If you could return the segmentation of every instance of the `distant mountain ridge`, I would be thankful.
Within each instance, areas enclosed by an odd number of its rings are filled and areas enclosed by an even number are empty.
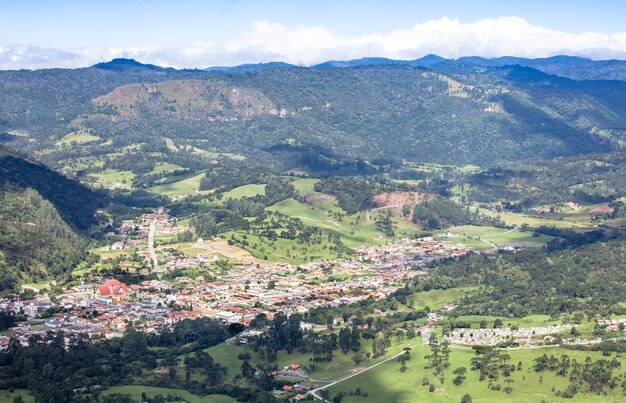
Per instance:
[[[206,70],[180,70],[143,64],[131,59],[118,59],[88,68],[27,71],[0,71],[0,133],[25,132],[31,136],[2,136],[11,146],[34,153],[49,165],[61,168],[63,159],[99,155],[115,159],[129,159],[118,167],[140,169],[123,153],[130,148],[156,153],[168,153],[164,138],[190,150],[235,154],[288,170],[298,166],[337,167],[380,158],[400,159],[423,162],[488,165],[614,150],[626,146],[626,81],[575,80],[526,66],[507,64],[511,59],[484,59],[448,60],[432,54],[409,62],[374,57],[345,62],[335,61],[308,68],[281,63],[254,64]],[[553,63],[586,64],[595,62],[577,58],[552,58]],[[87,143],[62,146],[65,137],[88,136]],[[184,164],[192,170],[203,163],[186,159]],[[184,158],[203,158],[197,155]]]
[[[467,72],[470,68],[488,68],[518,65],[525,67],[530,67],[551,74],[578,80],[596,80],[600,79],[615,80],[626,80],[626,60],[595,60],[576,56],[560,55],[543,58],[528,58],[509,56],[490,58],[475,56],[467,56],[454,59],[445,58],[434,54],[430,54],[414,60],[401,60],[378,57],[368,57],[350,60],[331,60],[310,66],[315,69],[340,68],[372,66],[401,66],[422,67],[449,73]],[[295,67],[303,67],[279,61],[262,63],[250,63],[233,66],[210,66],[200,71],[215,71],[239,73],[254,72],[269,69],[275,69]],[[132,59],[120,58],[91,66],[94,68],[117,71],[141,68],[156,71],[174,71],[178,69],[161,67],[150,64],[144,64]]]

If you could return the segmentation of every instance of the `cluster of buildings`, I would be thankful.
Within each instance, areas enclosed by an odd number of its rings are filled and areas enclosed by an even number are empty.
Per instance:
[[[545,336],[561,333],[563,331],[571,328],[571,325],[555,325],[553,326],[522,328],[514,330],[507,327],[501,328],[479,329],[464,329],[460,328],[454,329],[446,339],[453,344],[490,346],[495,346],[502,343],[513,342],[522,346],[533,346],[544,343]]]
[[[426,265],[434,260],[461,256],[470,250],[454,243],[427,238],[415,240],[405,239],[393,244],[357,248],[355,257],[295,265],[284,263],[253,263],[235,266],[227,273],[221,273],[206,256],[168,255],[163,248],[159,249],[159,261],[166,261],[159,273],[160,278],[129,285],[115,279],[93,278],[92,282],[71,287],[51,301],[46,294],[29,301],[5,300],[0,309],[26,315],[29,321],[0,338],[0,343],[17,334],[24,342],[32,333],[54,331],[86,333],[93,338],[105,338],[120,335],[131,322],[135,327],[148,332],[157,332],[182,320],[207,317],[227,323],[249,324],[258,314],[265,313],[270,319],[278,312],[289,314],[304,313],[313,308],[353,303],[367,298],[382,299],[415,277],[427,275]],[[116,234],[132,234],[125,242],[140,240],[147,241],[150,226],[156,227],[156,235],[174,235],[182,231],[183,227],[174,225],[167,211],[161,209],[143,216],[138,223],[125,223]],[[198,267],[205,262],[194,278],[183,276],[174,277],[165,275],[172,269]],[[150,259],[149,247],[136,252],[146,260]]]

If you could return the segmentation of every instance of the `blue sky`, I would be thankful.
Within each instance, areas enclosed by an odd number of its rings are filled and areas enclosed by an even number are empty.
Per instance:
[[[626,22],[626,1],[611,0],[581,1],[537,0],[514,1],[509,0],[395,1],[355,1],[189,0],[53,0],[1,0],[0,5],[0,68],[70,67],[84,65],[115,56],[129,56],[178,67],[202,67],[208,65],[266,61],[279,59],[299,64],[320,62],[323,57],[346,58],[358,56],[417,57],[426,52],[434,52],[450,57],[476,54],[486,56],[512,55],[533,57],[561,53],[567,53],[596,58],[626,58]],[[273,42],[286,38],[282,48]],[[547,42],[541,46],[535,42],[545,37]]]

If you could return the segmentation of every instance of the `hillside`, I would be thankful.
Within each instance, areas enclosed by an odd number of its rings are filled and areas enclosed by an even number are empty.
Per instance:
[[[95,192],[35,162],[29,160],[7,148],[0,146],[0,290],[10,290],[20,282],[46,279],[59,278],[66,274],[81,260],[86,256],[87,239],[81,232],[96,224],[95,211],[106,203],[104,195]]]
[[[114,164],[138,175],[152,170],[156,163],[169,163],[192,169],[207,166],[206,156],[221,152],[252,157],[257,161],[285,169],[304,167],[311,170],[335,170],[347,163],[380,158],[426,162],[487,165],[605,151],[623,147],[626,135],[626,111],[623,105],[626,83],[621,81],[578,81],[547,74],[529,67],[463,65],[469,68],[447,68],[453,62],[433,56],[411,64],[372,58],[354,62],[332,62],[312,68],[273,64],[244,66],[239,69],[185,70],[166,69],[123,59],[79,70],[0,71],[0,130],[8,133],[1,138],[15,147],[35,153],[44,162],[63,169],[80,158],[96,156],[105,163],[123,159],[124,152],[151,153],[152,165],[139,167],[136,160]],[[173,156],[165,143],[166,137],[189,152]]]

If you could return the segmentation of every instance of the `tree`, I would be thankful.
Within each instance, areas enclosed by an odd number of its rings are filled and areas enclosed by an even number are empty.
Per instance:
[[[359,352],[357,352],[352,358],[353,362],[354,360],[355,365],[359,365],[360,363],[364,361],[363,353]]]
[[[461,403],[472,403],[472,399],[471,395],[467,394],[465,394],[461,399]]]
[[[467,370],[465,367],[457,367],[453,372],[454,375],[456,375],[454,379],[453,378],[453,383],[455,386],[459,386],[462,384],[466,377],[465,375]]]
[[[398,361],[400,362],[400,372],[405,373],[407,368],[406,365],[406,356],[403,354],[398,357]]]

